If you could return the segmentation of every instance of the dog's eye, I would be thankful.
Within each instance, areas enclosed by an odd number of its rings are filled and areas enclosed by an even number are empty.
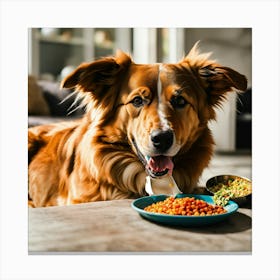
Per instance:
[[[178,109],[176,108],[181,108],[185,107],[185,106],[188,102],[183,98],[185,97],[179,96],[172,96],[172,97],[170,101],[170,102],[173,107],[173,108]]]
[[[134,106],[138,108],[139,107],[143,106],[144,105],[144,101],[140,96],[136,96],[131,102]]]

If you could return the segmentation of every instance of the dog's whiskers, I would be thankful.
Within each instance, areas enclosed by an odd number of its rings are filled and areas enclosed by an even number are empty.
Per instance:
[[[240,106],[244,106],[244,103],[243,103],[241,98],[240,98],[238,94],[237,93],[237,98],[236,96],[237,100],[237,102],[238,102],[242,105]],[[238,110],[236,105],[236,110],[237,114],[240,114],[241,112],[239,109]]]
[[[83,108],[84,106],[85,105],[81,102],[77,107],[78,102],[83,99],[82,98],[82,97],[78,95],[76,91],[75,91],[72,93],[63,100],[61,101],[64,102],[75,94],[77,95],[73,102],[72,103],[67,110],[68,111],[67,115],[69,116],[70,115],[79,109]]]

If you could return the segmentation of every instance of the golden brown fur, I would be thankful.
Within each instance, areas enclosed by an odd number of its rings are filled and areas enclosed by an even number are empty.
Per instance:
[[[151,132],[156,131],[164,131],[168,128],[173,134],[172,146],[161,154],[166,158],[171,159],[174,164],[173,175],[182,192],[189,193],[195,187],[200,175],[211,159],[214,142],[207,125],[209,120],[215,119],[214,107],[219,106],[225,97],[225,93],[230,92],[233,88],[244,91],[247,85],[246,77],[231,69],[208,59],[207,55],[199,54],[195,46],[182,61],[176,64],[157,64],[143,65],[135,64],[129,56],[119,51],[115,57],[104,58],[91,63],[82,64],[61,83],[63,87],[74,88],[87,106],[87,112],[81,120],[41,126],[29,129],[29,203],[35,207],[70,204],[101,200],[131,198],[145,195],[144,188],[146,173],[141,155],[158,156],[151,142]]]

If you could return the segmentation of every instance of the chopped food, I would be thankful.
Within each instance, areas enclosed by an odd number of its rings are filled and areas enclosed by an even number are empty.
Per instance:
[[[216,205],[225,206],[231,198],[235,198],[242,197],[248,195],[252,193],[252,186],[251,182],[245,179],[239,178],[235,178],[237,179],[230,179],[226,181],[223,183],[219,183],[213,186],[208,188],[210,191],[214,193],[214,195],[213,199]]]
[[[173,215],[194,216],[207,216],[226,213],[227,211],[221,206],[213,205],[209,204],[203,200],[197,199],[193,197],[175,198],[171,196],[162,201],[155,203],[144,208],[145,211],[156,213]]]

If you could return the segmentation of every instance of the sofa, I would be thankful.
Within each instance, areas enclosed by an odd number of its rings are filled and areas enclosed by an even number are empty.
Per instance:
[[[84,112],[84,108],[81,108],[80,102],[75,102],[76,97],[75,93],[71,90],[67,89],[61,89],[59,82],[49,81],[43,80],[39,80],[35,77],[30,75],[28,78],[28,127],[31,127],[44,124],[76,119],[81,117]]]

